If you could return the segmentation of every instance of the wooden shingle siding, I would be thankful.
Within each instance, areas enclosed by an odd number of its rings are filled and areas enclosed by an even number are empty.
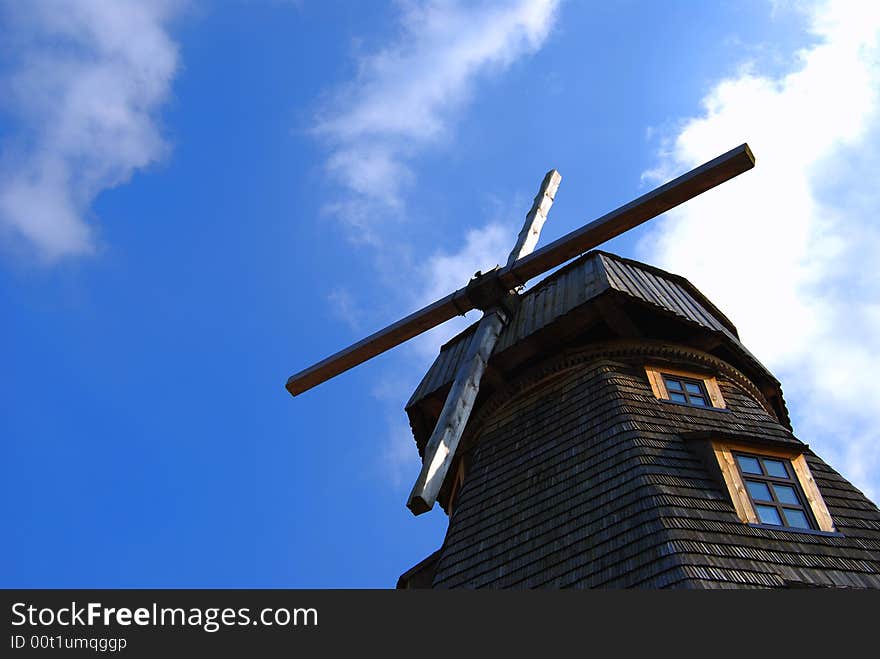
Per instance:
[[[642,366],[637,360],[597,359],[548,378],[501,404],[483,419],[470,444],[470,468],[464,481],[436,567],[433,587],[499,588],[626,587],[661,588],[761,588],[803,585],[856,588],[880,588],[880,510],[824,462],[807,452],[807,463],[839,533],[823,535],[754,527],[740,521],[724,486],[685,436],[698,430],[758,436],[781,445],[802,446],[800,442],[739,385],[720,375],[717,379],[727,410],[690,408],[655,399]]]
[[[735,329],[726,317],[722,322],[719,311],[714,315],[692,296],[681,278],[670,276],[667,272],[660,276],[655,269],[603,253],[597,253],[596,258],[600,260],[609,282],[614,289],[627,294],[664,309],[682,318],[703,326],[723,333],[736,340]]]

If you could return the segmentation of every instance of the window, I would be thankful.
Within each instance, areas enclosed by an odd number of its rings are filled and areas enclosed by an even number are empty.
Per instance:
[[[714,376],[660,366],[645,365],[645,370],[651,387],[654,394],[658,399],[695,407],[724,409],[726,405]]]
[[[809,469],[802,446],[768,446],[722,440],[709,439],[707,447],[713,463],[719,468],[737,514],[741,521],[756,525],[776,526],[786,530],[836,532],[830,514]],[[694,440],[703,433],[695,433]]]
[[[790,461],[752,454],[734,453],[736,463],[759,522],[764,524],[802,529],[816,529]]]
[[[666,373],[661,373],[662,378],[670,401],[701,407],[705,407],[709,405],[709,398],[705,386],[701,380],[687,378],[674,376]]]

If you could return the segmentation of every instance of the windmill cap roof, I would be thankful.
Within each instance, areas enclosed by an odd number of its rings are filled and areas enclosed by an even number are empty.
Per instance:
[[[500,335],[493,354],[494,359],[535,334],[571,315],[572,311],[590,304],[599,297],[610,292],[639,304],[651,312],[671,318],[681,323],[719,335],[745,369],[759,375],[761,379],[778,389],[780,383],[741,342],[735,325],[687,279],[656,267],[599,250],[586,253],[553,273],[522,294],[520,306]],[[432,394],[451,384],[475,329],[475,323],[442,346],[438,356],[416,389],[406,406],[408,410]],[[783,424],[788,422],[787,413],[782,405]]]

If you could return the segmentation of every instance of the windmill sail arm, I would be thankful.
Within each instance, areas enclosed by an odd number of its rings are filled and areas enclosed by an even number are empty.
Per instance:
[[[527,281],[608,240],[752,168],[755,162],[748,145],[743,144],[532,253],[526,253],[534,244],[528,236],[539,231],[553,198],[558,180],[549,172],[527,220],[518,245],[507,265],[491,273],[494,288],[501,292],[515,289]],[[477,307],[466,286],[288,378],[286,389],[295,396],[454,317]],[[514,254],[523,256],[513,261]]]
[[[458,371],[431,436],[426,444],[422,469],[407,501],[407,507],[416,515],[429,511],[435,503],[475,403],[483,373],[500,335],[507,321],[507,317],[503,309],[489,310],[479,322],[468,351]]]
[[[515,245],[508,258],[507,264],[508,266],[524,256],[533,252],[550,209],[552,205],[562,177],[556,169],[548,171],[545,176],[531,208],[528,213]]]
[[[431,509],[435,503],[471,413],[481,386],[482,375],[503,329],[511,317],[500,298],[496,297],[494,305],[487,309],[477,328],[469,349],[455,378],[432,434],[425,447],[423,467],[406,504],[415,515],[421,514]],[[508,259],[508,265],[532,252],[537,242],[561,180],[559,172],[554,169],[546,174]],[[510,291],[498,286],[497,280],[490,276],[489,287],[495,289],[495,296],[517,299],[517,295],[510,296]],[[470,294],[470,298],[479,309],[478,295]],[[478,278],[466,290],[480,283]]]
[[[621,207],[502,268],[498,274],[502,284],[511,288],[547,271],[609,240],[754,167],[755,160],[747,144],[743,144],[726,153],[688,172]]]
[[[430,329],[456,316],[461,315],[474,308],[473,304],[467,297],[466,288],[462,288],[447,296],[411,314],[389,326],[334,354],[290,377],[286,385],[287,390],[295,396],[316,386],[321,383]]]

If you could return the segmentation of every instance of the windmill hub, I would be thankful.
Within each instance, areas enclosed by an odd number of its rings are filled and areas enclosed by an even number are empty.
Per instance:
[[[497,265],[486,274],[478,271],[470,280],[465,290],[467,298],[476,309],[486,311],[501,304],[503,300],[517,293],[509,291],[501,282],[499,276],[501,267]]]

